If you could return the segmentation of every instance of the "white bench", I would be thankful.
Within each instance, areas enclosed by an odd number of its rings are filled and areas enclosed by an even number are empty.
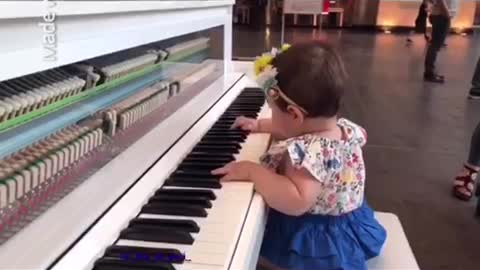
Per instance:
[[[383,225],[387,232],[387,238],[386,243],[381,255],[369,261],[368,262],[368,270],[420,270],[412,250],[409,244],[399,219],[396,215],[389,213],[375,212],[375,215],[378,221]]]

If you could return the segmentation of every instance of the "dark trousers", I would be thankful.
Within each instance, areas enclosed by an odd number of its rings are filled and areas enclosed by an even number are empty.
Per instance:
[[[415,21],[415,32],[425,34],[427,29],[427,17],[428,15],[426,11],[425,10],[425,5],[423,2],[419,8],[419,9],[417,17]]]
[[[471,139],[470,146],[470,150],[469,154],[468,163],[475,166],[480,166],[480,123],[478,123],[475,129]]]
[[[436,73],[435,68],[435,64],[438,52],[440,50],[444,43],[450,27],[450,18],[445,16],[439,15],[430,16],[430,21],[432,25],[432,37],[430,45],[428,47],[425,60],[425,75],[433,75]]]
[[[477,61],[477,63],[474,74],[472,80],[471,85],[472,83],[472,89],[474,89],[480,91],[480,57]]]

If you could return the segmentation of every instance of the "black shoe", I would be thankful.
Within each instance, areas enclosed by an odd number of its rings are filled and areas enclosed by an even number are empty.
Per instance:
[[[479,100],[480,98],[480,88],[471,88],[469,92],[468,98],[471,99],[475,100]]]
[[[425,74],[424,77],[424,81],[436,83],[444,83],[445,81],[445,77],[437,74]]]

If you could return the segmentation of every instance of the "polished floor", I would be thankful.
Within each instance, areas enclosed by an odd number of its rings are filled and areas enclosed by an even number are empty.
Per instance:
[[[363,33],[336,30],[324,31],[298,28],[287,32],[286,41],[290,43],[311,38],[326,38],[339,47],[351,76],[351,87],[345,99],[342,115],[362,125],[368,130],[368,144],[364,150],[367,167],[367,199],[376,210],[395,213],[401,221],[421,269],[432,270],[469,270],[480,269],[479,247],[480,243],[480,219],[474,218],[475,199],[468,203],[456,200],[450,195],[452,180],[466,156],[472,131],[480,117],[480,101],[468,101],[466,97],[477,58],[480,54],[480,36],[473,35],[465,37],[451,34],[447,40],[448,46],[439,53],[438,70],[446,76],[446,83],[440,86],[422,81],[425,42],[420,36],[416,37],[412,46],[407,48],[404,35]],[[257,55],[280,42],[279,32],[271,30],[251,30],[241,27],[234,30],[234,56],[249,57]]]

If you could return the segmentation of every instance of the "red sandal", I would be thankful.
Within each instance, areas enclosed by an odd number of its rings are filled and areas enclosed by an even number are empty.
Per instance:
[[[468,201],[472,198],[475,187],[475,181],[478,171],[466,165],[464,165],[464,169],[461,174],[458,175],[455,179],[455,180],[453,188],[453,195],[459,199],[466,201]]]

